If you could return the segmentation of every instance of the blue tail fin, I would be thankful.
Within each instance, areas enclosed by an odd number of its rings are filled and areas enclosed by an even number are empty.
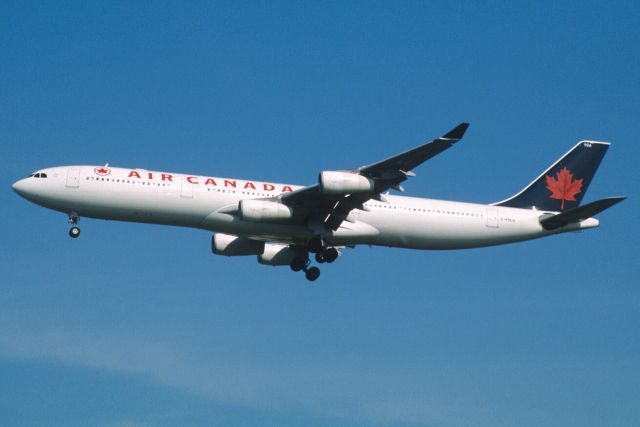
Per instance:
[[[581,141],[519,193],[503,201],[494,204],[500,206],[522,208],[535,208],[539,210],[556,211],[561,211],[579,206],[583,197],[587,190],[596,171],[610,144],[603,142]]]

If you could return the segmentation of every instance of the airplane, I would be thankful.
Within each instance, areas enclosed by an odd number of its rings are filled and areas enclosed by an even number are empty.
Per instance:
[[[416,175],[413,171],[417,166],[450,148],[462,139],[469,125],[463,122],[443,136],[402,153],[369,165],[347,170],[329,170],[320,172],[316,183],[306,186],[257,181],[103,166],[64,166],[41,169],[11,185],[19,195],[36,204],[67,214],[71,225],[69,233],[73,239],[79,236],[78,220],[82,217],[190,227],[212,231],[211,248],[214,254],[229,256],[256,256],[261,265],[288,266],[294,271],[303,271],[308,281],[315,281],[320,275],[319,267],[311,265],[310,253],[318,264],[334,262],[345,248],[368,245],[430,250],[475,248],[522,241],[597,227],[600,222],[592,217],[627,198],[611,197],[580,205],[600,162],[611,144],[597,141],[580,141],[517,194],[496,203],[480,204],[391,195],[389,190],[404,191],[401,183]]]

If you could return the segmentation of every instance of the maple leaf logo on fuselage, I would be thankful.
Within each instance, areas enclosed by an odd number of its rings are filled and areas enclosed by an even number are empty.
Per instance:
[[[110,174],[111,172],[111,170],[109,168],[105,167],[97,167],[93,169],[95,173],[100,176],[106,176]]]
[[[551,195],[549,197],[553,199],[561,200],[561,206],[560,210],[564,210],[564,201],[576,201],[575,195],[580,193],[584,179],[573,179],[573,174],[564,166],[560,171],[556,173],[556,177],[548,175],[546,177],[546,188],[551,191]]]

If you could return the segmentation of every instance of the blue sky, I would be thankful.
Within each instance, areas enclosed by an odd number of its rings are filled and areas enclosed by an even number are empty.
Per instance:
[[[145,2],[5,3],[0,14],[0,130],[2,243],[0,269],[0,424],[16,426],[197,426],[201,425],[420,426],[637,426],[640,422],[640,306],[638,247],[639,178],[640,8],[636,2],[263,2],[245,3]],[[10,183],[40,167],[70,164],[102,164],[306,184],[313,182],[319,170],[357,167],[386,157],[442,134],[463,120],[472,124],[462,143],[420,167],[406,186],[409,195],[492,203],[516,192],[582,138],[613,142],[584,200],[626,194],[630,199],[600,215],[600,229],[507,246],[455,252],[435,252],[363,247],[348,251],[312,285],[288,269],[259,266],[253,258],[227,258],[211,255],[207,231],[82,219],[82,237],[71,241],[65,216],[30,204],[11,192]]]

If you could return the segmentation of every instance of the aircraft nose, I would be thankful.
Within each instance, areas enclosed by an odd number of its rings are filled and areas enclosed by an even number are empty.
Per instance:
[[[13,183],[12,186],[13,190],[18,194],[22,196],[25,196],[26,192],[26,186],[25,179],[21,179]]]

